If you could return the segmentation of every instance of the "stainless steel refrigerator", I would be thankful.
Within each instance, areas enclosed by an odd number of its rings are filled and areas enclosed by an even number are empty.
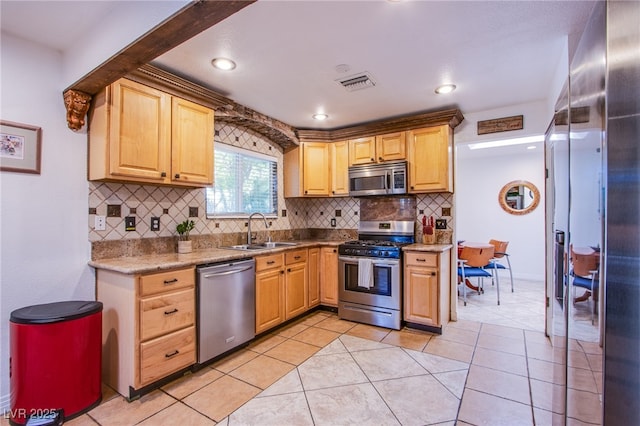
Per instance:
[[[547,279],[554,284],[555,294],[548,294],[555,318],[550,333],[555,345],[564,349],[564,370],[554,380],[555,424],[571,424],[577,420],[583,424],[626,425],[640,425],[640,98],[640,1],[608,1],[596,3],[570,63],[569,77],[556,106],[556,113],[547,134],[546,147],[546,163],[549,173],[547,188],[547,266]],[[584,337],[584,324],[579,324],[574,296],[570,291],[571,273],[567,258],[572,244],[597,246],[600,250],[599,286],[594,303],[597,313],[593,322],[594,340],[602,347],[601,356],[596,349],[586,356],[598,386],[595,394],[576,388],[577,372],[572,350]],[[584,399],[589,400],[592,411],[584,409]],[[563,244],[559,245],[556,238],[561,231]],[[591,184],[585,185],[584,180],[591,180]]]

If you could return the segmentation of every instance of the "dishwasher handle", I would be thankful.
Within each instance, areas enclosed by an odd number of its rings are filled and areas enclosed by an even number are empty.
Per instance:
[[[206,274],[203,275],[202,278],[207,279],[213,277],[224,276],[233,274],[246,271],[252,269],[253,267],[254,266],[250,266],[240,269],[235,269],[222,272],[218,272]]]

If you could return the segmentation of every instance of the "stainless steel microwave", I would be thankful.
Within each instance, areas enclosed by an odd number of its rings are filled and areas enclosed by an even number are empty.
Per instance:
[[[377,164],[353,166],[349,168],[349,195],[355,197],[362,196],[381,195],[404,194],[407,192],[407,161],[400,161]]]

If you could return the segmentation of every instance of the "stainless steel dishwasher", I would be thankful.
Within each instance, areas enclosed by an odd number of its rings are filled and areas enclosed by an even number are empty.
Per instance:
[[[197,266],[197,311],[198,343],[198,363],[202,364],[252,339],[255,335],[255,259],[243,259],[236,261],[230,261],[222,263],[201,265]]]

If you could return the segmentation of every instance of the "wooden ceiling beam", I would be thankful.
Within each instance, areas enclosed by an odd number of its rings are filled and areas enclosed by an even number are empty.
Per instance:
[[[142,66],[194,36],[216,24],[256,1],[257,0],[197,0],[190,3],[166,20],[126,47],[67,88],[63,93],[67,110],[67,120],[69,128],[78,131],[84,124],[86,114],[90,105],[91,97],[108,85],[132,71]]]

